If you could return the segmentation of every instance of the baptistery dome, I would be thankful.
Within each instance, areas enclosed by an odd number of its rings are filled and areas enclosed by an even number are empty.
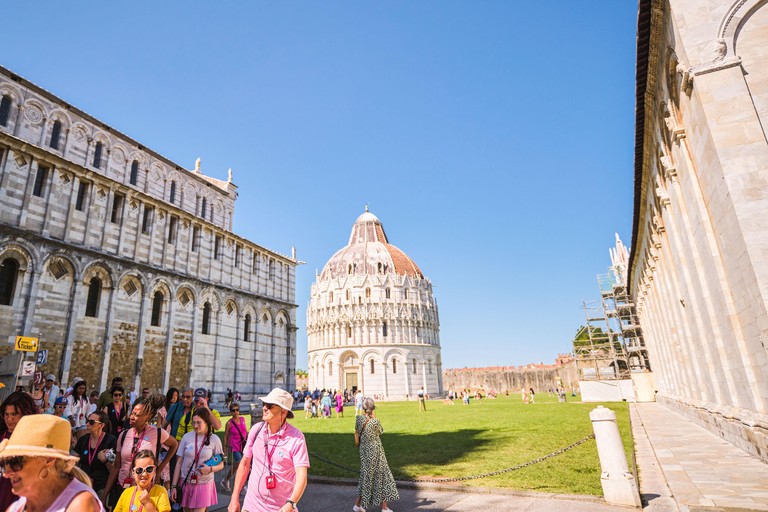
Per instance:
[[[348,245],[336,252],[325,265],[311,289],[311,297],[307,312],[307,320],[310,387],[321,389],[362,389],[364,394],[382,399],[412,399],[422,386],[430,395],[442,394],[442,385],[438,311],[431,284],[414,261],[401,250],[390,243],[381,221],[367,209],[354,223]]]
[[[416,264],[402,251],[389,243],[382,224],[376,216],[369,212],[366,206],[366,212],[360,215],[353,226],[348,245],[337,252],[328,262],[323,269],[320,278],[324,279],[356,274],[361,275],[387,274],[391,273],[422,278],[424,277]]]

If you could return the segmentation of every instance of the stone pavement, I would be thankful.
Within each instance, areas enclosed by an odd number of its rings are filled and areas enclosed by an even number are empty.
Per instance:
[[[570,499],[539,493],[515,493],[502,491],[491,494],[488,489],[471,488],[466,492],[402,488],[398,487],[401,500],[389,502],[388,507],[396,512],[416,511],[433,512],[441,511],[452,512],[466,512],[480,510],[492,512],[625,512],[635,509],[609,506],[593,497],[582,497],[569,495]],[[337,512],[351,512],[356,498],[356,487],[349,485],[335,485],[310,482],[299,504],[299,511],[304,512],[322,511]],[[219,506],[209,508],[210,512],[224,512],[229,502],[229,496],[219,492]],[[367,512],[379,512],[381,507],[370,507]]]
[[[640,490],[648,504],[648,510],[662,512],[678,510],[670,500],[670,494],[682,512],[727,511],[732,510],[742,512],[757,510],[768,511],[768,464],[732,445],[676,413],[656,403],[631,404],[633,431],[637,445],[637,460],[640,478]]]

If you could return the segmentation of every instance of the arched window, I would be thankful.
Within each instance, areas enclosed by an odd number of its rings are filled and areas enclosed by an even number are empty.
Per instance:
[[[203,197],[201,203],[201,211],[200,215],[204,220],[206,216],[206,212],[207,202],[205,197]]]
[[[413,373],[415,374],[419,373],[417,371],[417,362],[416,358],[413,358],[412,363],[413,361]]]
[[[391,292],[390,288],[386,288],[385,293],[386,300],[391,298]]]
[[[348,267],[348,275],[351,275],[352,273],[352,268],[353,270],[352,264],[349,264]]]
[[[408,298],[408,289],[404,289],[404,299],[407,300]]]
[[[171,203],[174,203],[175,201],[176,189],[176,185],[175,181],[172,181],[170,187],[170,197],[169,199]]]
[[[432,363],[431,359],[428,359],[428,373],[431,374],[432,374]]]
[[[370,362],[370,372],[371,374],[375,374],[375,363],[374,359],[371,359]]]
[[[138,173],[139,164],[138,160],[134,160],[131,165],[130,178],[129,176],[130,184],[132,185],[137,185]]]
[[[382,324],[382,333],[384,337],[387,337],[387,324],[388,323],[384,322]]]
[[[251,318],[250,314],[246,314],[245,316],[244,323],[244,336],[243,340],[247,342],[248,340],[249,342],[249,335],[251,323]]]
[[[329,301],[332,305],[334,297],[333,292],[330,292],[329,297]]]
[[[371,294],[371,292],[370,288],[366,288],[365,293],[366,298],[370,298]]]
[[[102,283],[100,279],[96,277],[92,277],[89,285],[86,306],[85,316],[92,317],[98,317],[98,313]]]
[[[19,266],[18,262],[12,258],[6,258],[0,266],[0,305],[12,305]]]
[[[58,149],[59,145],[60,134],[62,125],[58,120],[53,123],[50,141],[48,146],[54,149]]]
[[[100,168],[100,165],[102,153],[102,147],[103,147],[101,142],[96,142],[93,161],[93,167],[98,168]]]
[[[351,325],[348,325],[347,332],[347,338],[352,337],[352,329]]]
[[[9,95],[4,95],[0,101],[0,125],[7,126],[8,121],[10,113],[11,103],[11,99]]]
[[[362,296],[360,296],[359,298],[358,296],[359,303],[361,306],[363,302],[362,300]]]
[[[152,309],[151,320],[151,326],[161,326],[161,319],[164,296],[162,292],[158,290],[155,293],[153,297]]]
[[[346,299],[349,300],[350,298],[350,290],[348,290],[350,289],[346,290]]]
[[[210,324],[211,306],[209,302],[205,302],[203,310],[202,327],[202,334],[210,334]]]
[[[328,365],[328,374],[329,376],[333,376],[333,364],[332,362],[328,362],[327,367]]]
[[[397,373],[397,359],[395,358],[393,358],[392,363],[392,373],[395,374]]]

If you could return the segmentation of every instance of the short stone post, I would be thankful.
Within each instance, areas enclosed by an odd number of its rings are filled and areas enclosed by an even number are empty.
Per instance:
[[[601,476],[601,483],[606,503],[629,506],[642,507],[639,493],[634,476],[629,470],[624,448],[618,428],[615,411],[599,406],[590,413],[602,471]]]

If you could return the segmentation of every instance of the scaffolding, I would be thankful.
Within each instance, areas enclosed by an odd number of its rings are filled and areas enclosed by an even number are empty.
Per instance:
[[[589,302],[583,301],[586,323],[579,330],[573,340],[573,352],[579,369],[580,377],[584,380],[618,380],[631,378],[631,373],[650,371],[650,364],[635,306],[628,292],[626,280],[626,269],[628,253],[616,234],[617,247],[610,251],[612,263],[608,273],[596,276],[602,299]]]

